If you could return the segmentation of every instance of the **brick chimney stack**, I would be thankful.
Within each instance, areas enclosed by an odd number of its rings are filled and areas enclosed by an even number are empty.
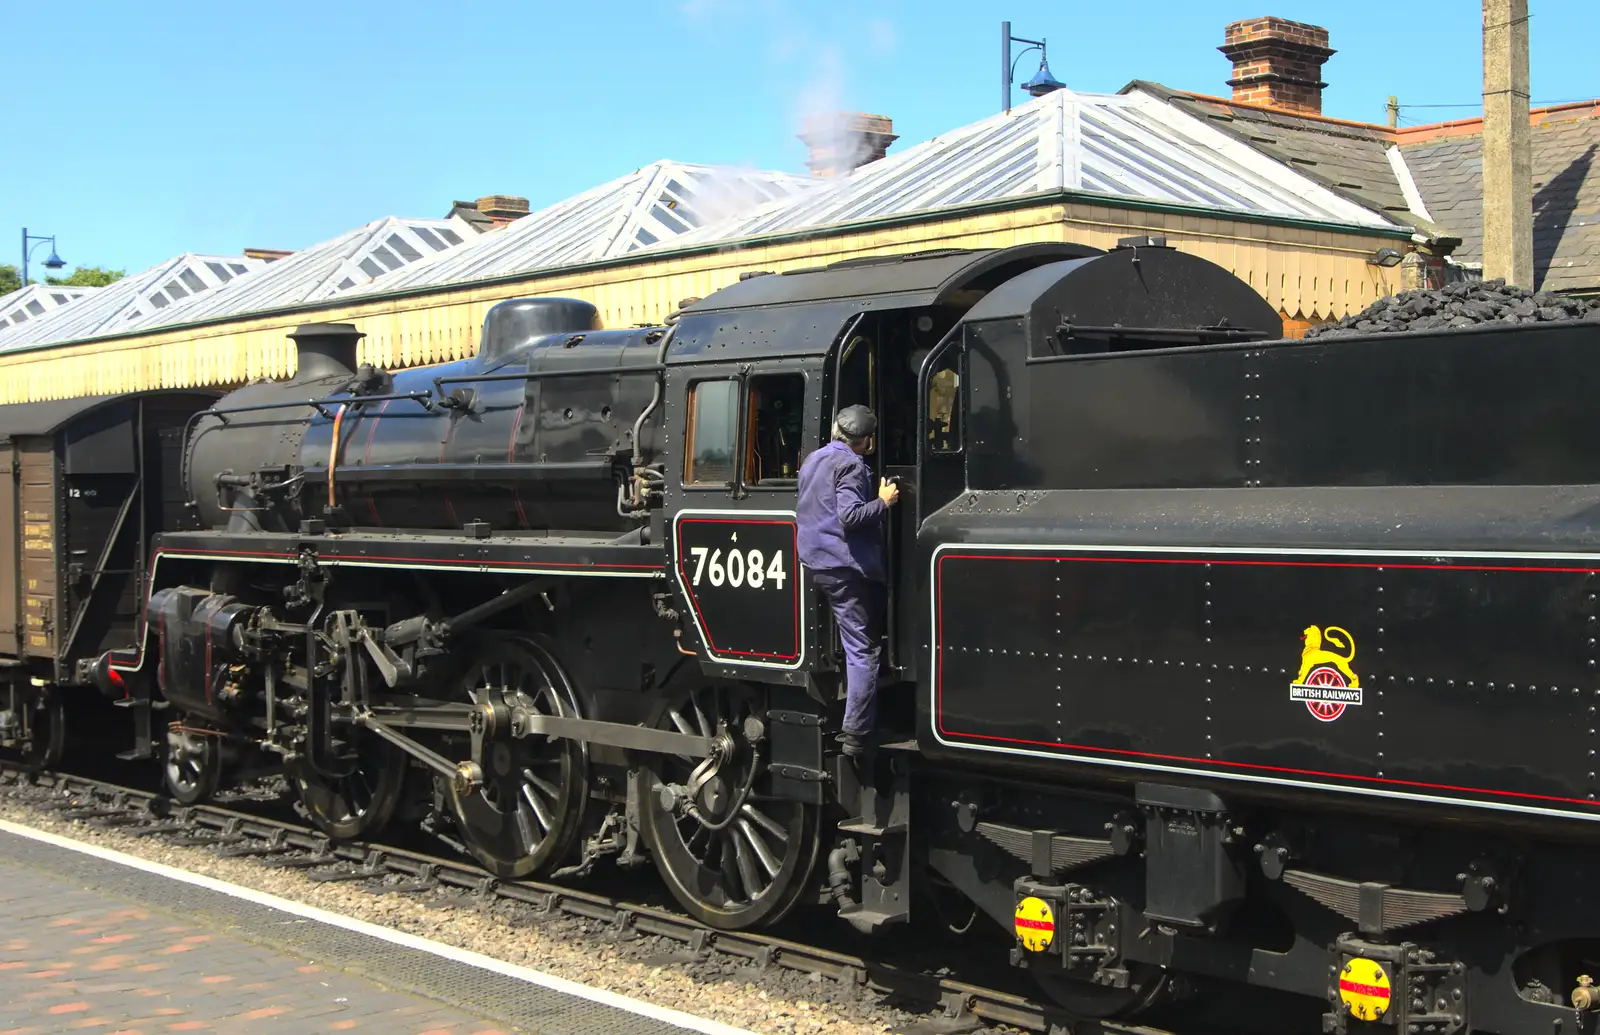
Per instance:
[[[1328,84],[1320,80],[1322,65],[1335,51],[1328,47],[1328,31],[1322,27],[1269,16],[1233,22],[1225,28],[1225,44],[1218,49],[1233,62],[1233,77],[1226,82],[1233,87],[1233,100],[1301,114],[1321,114],[1321,91]]]
[[[477,199],[475,206],[479,212],[488,217],[494,227],[498,228],[529,214],[530,207],[528,199],[516,196],[492,195]]]
[[[799,137],[809,148],[808,165],[813,176],[822,177],[842,176],[868,163],[885,157],[888,147],[897,139],[891,119],[880,115],[843,112],[827,112],[805,117]]]

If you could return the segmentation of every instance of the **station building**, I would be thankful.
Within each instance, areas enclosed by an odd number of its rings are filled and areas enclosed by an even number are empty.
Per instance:
[[[294,353],[285,333],[305,321],[351,321],[364,332],[361,360],[388,367],[417,366],[471,355],[487,309],[508,297],[563,294],[595,303],[608,327],[660,323],[687,298],[702,297],[752,271],[780,272],[873,255],[1061,240],[1108,248],[1126,237],[1153,236],[1226,267],[1280,310],[1290,334],[1359,311],[1379,296],[1474,275],[1481,221],[1480,120],[1404,127],[1337,120],[1321,116],[1321,65],[1332,54],[1325,29],[1266,17],[1229,25],[1222,50],[1234,63],[1230,99],[1180,91],[1138,79],[1114,95],[1056,89],[1012,109],[889,154],[893,124],[882,116],[847,115],[801,135],[813,149],[810,175],[658,161],[538,211],[510,195],[457,203],[443,219],[385,217],[296,252],[180,256],[102,289],[47,303],[25,288],[42,312],[0,322],[0,403],[167,387],[222,386],[291,373]],[[1589,170],[1600,141],[1600,101],[1534,111],[1535,287],[1583,293],[1600,292],[1600,175]],[[14,296],[0,300],[0,318],[17,308]]]

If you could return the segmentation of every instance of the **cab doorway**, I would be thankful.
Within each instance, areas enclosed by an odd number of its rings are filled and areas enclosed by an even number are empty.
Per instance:
[[[918,459],[920,439],[925,432],[918,383],[923,363],[958,318],[958,313],[928,309],[862,313],[841,336],[833,366],[833,398],[827,426],[841,409],[856,404],[868,406],[878,416],[878,432],[865,458],[873,473],[873,490],[881,478],[896,479],[901,495],[891,512],[887,533],[888,585],[883,682],[912,681],[916,676],[915,617],[911,606],[920,588],[913,556],[919,519],[918,492]],[[940,390],[951,396],[954,387],[940,382]],[[880,703],[894,714],[888,697]]]

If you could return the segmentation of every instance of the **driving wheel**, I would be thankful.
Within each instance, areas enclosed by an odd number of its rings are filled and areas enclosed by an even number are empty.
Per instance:
[[[581,742],[535,734],[519,736],[509,711],[578,718],[575,692],[550,651],[531,639],[500,636],[480,638],[468,648],[474,664],[462,680],[461,695],[480,708],[492,702],[505,706],[499,712],[509,720],[505,729],[485,730],[480,786],[464,788],[452,781],[450,791],[461,836],[471,852],[486,869],[505,879],[549,872],[568,855],[578,832],[587,795],[586,756]]]
[[[658,791],[643,805],[643,831],[655,862],[671,893],[687,912],[709,926],[727,930],[771,925],[786,915],[807,891],[818,854],[822,816],[819,806],[760,794],[754,790],[764,762],[744,733],[766,719],[755,694],[737,687],[706,687],[685,695],[667,709],[660,726],[715,742],[712,767],[703,759],[668,755],[654,762]]]

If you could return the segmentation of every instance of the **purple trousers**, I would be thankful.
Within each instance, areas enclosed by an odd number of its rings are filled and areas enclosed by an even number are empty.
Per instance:
[[[877,682],[881,651],[881,635],[885,606],[885,587],[850,569],[829,569],[811,571],[813,584],[828,600],[845,654],[847,695],[843,732],[856,735],[868,735],[875,729]]]

